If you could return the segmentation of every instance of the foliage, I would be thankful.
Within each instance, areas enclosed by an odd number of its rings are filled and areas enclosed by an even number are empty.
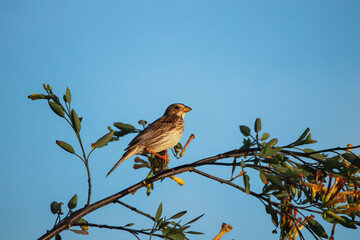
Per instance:
[[[68,87],[63,97],[64,106],[53,92],[50,86],[44,84],[45,94],[33,94],[28,97],[33,100],[43,99],[47,100],[52,111],[60,117],[65,119],[73,129],[80,145],[81,154],[77,153],[73,147],[68,143],[59,140],[55,141],[61,148],[82,160],[85,166],[88,177],[88,198],[85,207],[73,212],[77,205],[77,197],[76,193],[67,203],[68,211],[65,217],[61,218],[64,204],[55,201],[50,204],[50,211],[57,216],[53,229],[44,234],[40,239],[49,239],[56,236],[56,239],[61,239],[59,233],[74,226],[80,226],[81,230],[70,228],[73,232],[81,234],[88,234],[88,227],[94,227],[116,229],[129,232],[139,239],[137,235],[141,234],[166,239],[188,239],[188,234],[202,234],[195,231],[189,231],[190,225],[202,217],[202,215],[183,225],[181,219],[188,211],[184,211],[174,214],[170,219],[162,215],[163,203],[160,204],[154,217],[122,202],[119,199],[143,187],[147,187],[147,196],[154,188],[154,183],[168,177],[183,185],[183,180],[174,176],[184,172],[191,171],[199,175],[228,185],[258,199],[263,205],[275,227],[274,234],[279,231],[280,239],[304,239],[302,232],[303,228],[307,229],[315,239],[326,238],[334,239],[335,226],[339,225],[348,228],[356,229],[360,223],[359,219],[360,215],[360,177],[359,173],[360,159],[353,151],[357,146],[340,147],[320,150],[310,149],[308,145],[315,143],[308,127],[294,142],[279,147],[277,138],[271,138],[269,133],[261,133],[262,127],[261,119],[257,118],[254,125],[254,134],[249,126],[240,125],[240,131],[244,136],[241,148],[170,169],[167,167],[171,157],[167,154],[165,162],[155,155],[147,155],[145,160],[139,157],[135,158],[134,169],[146,168],[150,169],[144,180],[129,187],[107,198],[91,203],[91,182],[89,162],[90,155],[95,149],[104,147],[110,142],[115,141],[128,134],[137,133],[141,131],[132,125],[119,122],[114,123],[116,131],[109,127],[109,131],[91,145],[91,151],[86,155],[80,135],[82,119],[71,106],[72,97]],[[82,218],[88,214],[114,201],[153,221],[153,228],[132,229],[133,223],[122,226],[112,226],[89,223]],[[203,165],[222,166],[229,166],[229,180],[223,179],[198,170]],[[250,171],[258,172],[259,178],[263,185],[260,192],[254,192],[251,187]],[[172,150],[174,157],[179,158],[185,154],[185,150],[194,137],[193,134],[183,148],[180,142]],[[220,239],[222,235],[231,230],[232,226],[224,224],[215,239]],[[332,225],[332,231],[326,230],[319,222],[320,217]],[[148,125],[144,119],[137,122],[144,128]]]

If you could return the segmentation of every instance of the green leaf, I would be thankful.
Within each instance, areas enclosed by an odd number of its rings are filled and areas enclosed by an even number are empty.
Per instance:
[[[54,201],[50,204],[50,209],[53,214],[58,214],[56,213],[60,212],[60,206],[58,202]]]
[[[158,222],[157,220],[157,223],[154,229],[157,229],[159,226],[159,224],[160,226],[163,221],[163,218],[160,218]]]
[[[250,191],[250,178],[247,174],[243,174],[243,179],[246,191],[246,194],[249,195]]]
[[[66,100],[70,105],[71,103],[71,93],[69,88],[67,86],[66,91],[66,93],[65,98],[66,96]]]
[[[94,148],[101,148],[108,144],[109,142],[112,138],[114,134],[114,131],[113,130],[111,131],[96,141],[96,143],[93,143],[92,146]]]
[[[267,213],[271,215],[272,220],[273,224],[277,227],[279,222],[278,221],[278,217],[276,211],[272,208],[273,207],[269,205],[265,205],[266,211]]]
[[[324,166],[330,169],[339,168],[337,169],[341,168],[345,168],[346,166],[346,164],[335,159],[327,159],[326,162],[325,160],[323,164],[326,165]]]
[[[354,154],[350,152],[348,153],[346,153],[342,154],[343,158],[344,158],[357,167],[360,168],[360,159]]]
[[[275,138],[271,140],[270,140],[267,145],[267,147],[271,148],[275,146],[277,144],[278,140],[279,139]]]
[[[299,138],[297,141],[301,141],[302,140],[306,137],[310,130],[310,128],[307,128]]]
[[[265,175],[262,171],[260,171],[260,175],[261,181],[265,184],[269,183],[268,182],[267,179]]]
[[[263,141],[269,138],[270,136],[270,134],[265,132],[265,134],[264,132],[260,140]]]
[[[183,149],[182,145],[180,142],[178,143],[174,146],[174,148]]]
[[[235,158],[233,159],[233,163],[231,177],[232,179],[234,172],[236,168],[237,158]]]
[[[262,128],[261,121],[260,117],[259,119],[258,117],[255,122],[255,124],[254,128],[256,133],[260,132]]]
[[[241,168],[244,169],[245,167],[245,163],[242,158],[241,164]]]
[[[58,233],[55,237],[55,240],[61,240],[61,237]]]
[[[200,218],[204,216],[204,214],[203,214],[199,216],[190,221],[184,225],[184,226],[195,222],[200,219]]]
[[[263,158],[274,156],[283,149],[280,147],[273,147],[277,144],[278,140],[279,139],[275,138],[271,140],[269,142],[265,144],[264,148],[260,151],[260,156]]]
[[[203,234],[205,233],[194,231],[189,231],[185,233],[192,234],[200,234],[198,235]]]
[[[318,223],[315,219],[307,218],[309,227],[314,231],[314,233],[320,237],[324,238],[328,238],[328,236],[325,230],[320,223]]]
[[[68,203],[68,208],[70,209],[74,209],[77,205],[77,194],[75,194],[70,200]]]
[[[284,189],[283,184],[282,186],[282,181],[276,176],[272,174],[270,174],[267,176],[269,181],[280,189]]]
[[[242,134],[246,137],[250,135],[251,131],[249,127],[242,125],[240,125],[240,130]]]
[[[76,221],[76,223],[81,224],[87,224],[88,223],[85,219],[81,218],[80,219]]]
[[[137,129],[132,125],[119,122],[115,122],[117,123],[114,123],[114,126],[119,129],[127,133],[129,133],[134,131]]]
[[[284,198],[290,197],[289,193],[286,191],[276,191],[278,192],[273,192],[275,193],[271,194],[280,200]]]
[[[325,160],[325,157],[319,153],[313,153],[315,154],[310,154],[310,156],[319,160]],[[308,153],[315,152],[315,150],[307,148],[302,150],[305,152],[303,153]]]
[[[159,221],[160,218],[162,213],[162,209],[163,207],[162,202],[161,202],[157,210],[155,217],[155,222]]]
[[[70,153],[74,154],[75,152],[72,146],[69,144],[63,141],[57,140],[56,139],[56,143],[62,148],[66,151]]]
[[[166,234],[165,235],[163,230],[163,235],[173,240],[183,240],[185,239],[185,235],[184,233],[179,231],[180,230],[175,231],[173,230]]]
[[[122,131],[116,131],[114,132],[114,136],[118,137],[122,137],[130,133],[125,131],[124,131],[120,130]]]
[[[77,234],[86,235],[90,234],[86,231],[74,229],[67,229]]]
[[[348,218],[344,216],[342,216],[340,217],[344,220],[339,222],[341,223],[340,224],[347,228],[356,229],[357,229],[356,225],[355,225],[354,221],[353,221]]]
[[[81,129],[81,123],[79,118],[77,114],[74,109],[72,109],[71,114],[71,119],[73,126],[74,130],[79,133]]]
[[[187,211],[182,211],[178,213],[169,218],[170,219],[176,219],[181,217],[187,213]]]
[[[59,116],[64,118],[65,117],[65,113],[61,106],[58,104],[52,101],[48,101],[50,107],[53,111],[55,113]]]
[[[129,227],[134,225],[134,223],[129,223],[124,226],[125,227]]]

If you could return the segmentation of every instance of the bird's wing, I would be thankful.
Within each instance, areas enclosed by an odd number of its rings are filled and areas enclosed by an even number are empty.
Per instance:
[[[165,133],[170,131],[177,127],[180,127],[175,124],[174,123],[178,121],[183,121],[183,120],[180,116],[172,115],[165,115],[163,116],[152,123],[142,131],[130,142],[128,146],[125,150],[127,150],[138,145],[142,145],[146,143],[149,140],[160,137]]]

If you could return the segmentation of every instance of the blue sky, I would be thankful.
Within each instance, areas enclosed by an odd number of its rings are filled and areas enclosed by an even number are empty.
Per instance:
[[[57,139],[69,142],[78,149],[75,137],[64,121],[52,113],[46,102],[32,102],[26,98],[30,93],[42,93],[42,83],[49,83],[60,97],[68,86],[72,90],[74,108],[83,119],[81,134],[88,152],[92,143],[106,132],[108,126],[117,121],[136,124],[139,119],[154,120],[161,116],[168,105],[179,101],[193,108],[187,115],[183,142],[192,132],[196,136],[183,159],[171,161],[171,167],[237,148],[241,145],[240,124],[252,126],[256,117],[262,118],[264,130],[279,138],[280,145],[296,139],[306,127],[311,127],[314,139],[320,141],[313,148],[341,146],[360,143],[359,107],[360,97],[360,3],[355,1],[103,1],[0,1],[0,76],[1,132],[0,211],[1,239],[35,239],[50,229],[55,220],[48,207],[53,200],[66,202],[77,192],[80,206],[86,203],[86,173],[80,161],[60,149],[55,143]],[[214,182],[210,182],[192,173],[180,175],[186,182],[182,188],[169,179],[155,185],[155,191],[147,198],[144,189],[122,200],[146,212],[154,214],[159,203],[163,202],[165,215],[169,216],[182,210],[189,210],[185,222],[205,212],[203,219],[195,224],[193,230],[204,231],[206,235],[191,239],[210,239],[216,235],[222,222],[230,223],[234,229],[223,239],[279,239],[271,233],[273,226],[261,203],[250,197]],[[133,161],[128,159],[106,180],[105,175],[122,154],[132,135],[93,153],[91,160],[94,201],[110,195],[143,178],[147,172],[132,169]],[[120,225],[135,221],[138,228],[151,226],[150,222],[119,206],[107,206],[103,210],[90,214],[86,219],[93,222]],[[90,229],[90,236],[76,236],[70,232],[62,233],[63,239],[133,239],[130,234],[114,231]],[[360,232],[338,227],[335,237],[339,239],[360,238]],[[204,168],[202,169],[226,178],[231,170]],[[250,180],[253,187],[259,186],[260,179],[254,174]],[[331,226],[327,225],[326,230],[331,232]]]

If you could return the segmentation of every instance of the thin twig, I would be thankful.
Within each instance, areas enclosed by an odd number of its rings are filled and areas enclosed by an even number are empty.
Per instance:
[[[99,228],[114,229],[126,231],[132,233],[137,233],[146,235],[150,235],[152,234],[153,236],[162,237],[163,239],[163,235],[151,233],[144,230],[142,230],[132,229],[120,226],[114,226],[103,224],[85,223],[75,223],[77,224],[73,224],[73,226],[86,226]]]
[[[152,220],[155,221],[155,218],[151,216],[151,215],[141,211],[136,208],[129,205],[121,201],[117,200],[116,199],[116,203],[118,203],[130,209],[131,210],[136,212],[142,215],[147,217]]]

